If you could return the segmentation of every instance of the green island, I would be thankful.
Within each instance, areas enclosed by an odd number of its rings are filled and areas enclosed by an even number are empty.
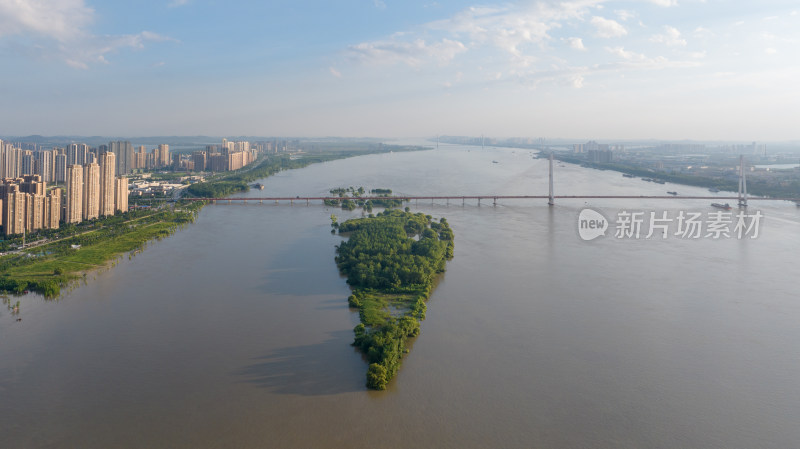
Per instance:
[[[435,276],[445,270],[446,261],[453,258],[454,235],[445,218],[435,222],[430,215],[388,209],[373,216],[348,220],[339,225],[332,215],[332,226],[350,237],[337,247],[335,260],[340,271],[345,274],[353,292],[348,301],[350,306],[358,309],[361,322],[354,328],[355,338],[353,344],[364,353],[369,363],[366,379],[367,388],[383,390],[398,371],[409,338],[420,334],[420,320],[425,318],[427,300],[432,292]]]

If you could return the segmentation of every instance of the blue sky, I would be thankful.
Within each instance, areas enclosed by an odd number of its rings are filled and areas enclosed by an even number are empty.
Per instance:
[[[737,1],[699,0],[462,2],[403,0],[292,1],[178,0],[128,2],[83,0],[0,0],[0,102],[0,135],[65,134],[121,136],[182,135],[380,136],[385,137],[430,136],[435,134],[583,138],[643,138],[766,141],[800,139],[797,122],[800,112],[800,5],[795,1]]]

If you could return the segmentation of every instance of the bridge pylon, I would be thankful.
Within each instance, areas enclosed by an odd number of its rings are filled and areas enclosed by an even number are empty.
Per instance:
[[[744,159],[743,155],[740,155],[739,181],[738,203],[739,207],[747,207],[747,193],[745,165]]]
[[[554,199],[554,188],[553,175],[554,157],[552,151],[549,156],[549,194],[548,205],[552,206],[555,204]]]

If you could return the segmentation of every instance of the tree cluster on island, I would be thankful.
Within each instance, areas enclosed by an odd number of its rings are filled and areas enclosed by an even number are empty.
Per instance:
[[[421,320],[425,317],[427,300],[431,293],[435,276],[445,270],[446,261],[452,259],[454,248],[454,234],[445,218],[435,222],[430,215],[388,209],[374,216],[349,220],[339,224],[332,218],[334,228],[338,226],[339,233],[349,233],[349,239],[338,246],[336,260],[339,269],[346,277],[354,291],[348,300],[351,307],[358,308],[361,321],[354,329],[355,339],[353,344],[363,352],[368,360],[367,386],[372,389],[383,390],[398,371],[408,338],[419,334]]]
[[[380,188],[369,190],[374,197],[370,199],[361,198],[367,193],[363,186],[356,188],[351,186],[346,188],[342,187],[330,189],[330,194],[338,196],[341,199],[328,199],[324,201],[325,205],[333,207],[340,207],[344,210],[353,210],[360,206],[365,212],[372,212],[374,207],[392,208],[402,206],[403,200],[390,197],[392,189]]]

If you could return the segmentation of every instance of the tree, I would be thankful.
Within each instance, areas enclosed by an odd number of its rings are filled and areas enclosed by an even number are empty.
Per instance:
[[[387,372],[385,368],[381,365],[377,363],[372,363],[369,367],[367,374],[367,387],[372,389],[381,390],[385,390],[386,386],[388,382],[387,377]]]

